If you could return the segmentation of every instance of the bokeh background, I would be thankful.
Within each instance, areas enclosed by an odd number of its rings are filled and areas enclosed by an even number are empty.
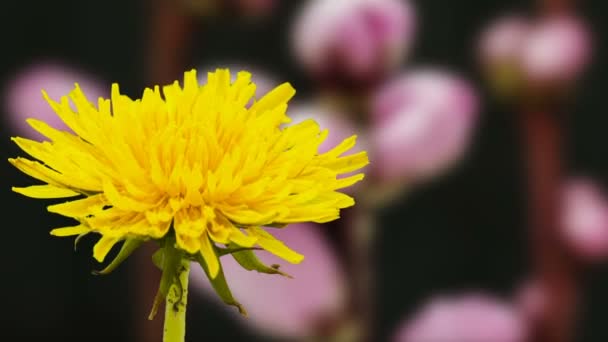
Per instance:
[[[181,79],[184,70],[196,68],[202,76],[217,66],[251,70],[261,90],[290,81],[298,91],[289,113],[296,117],[312,116],[338,135],[360,134],[360,143],[370,151],[369,177],[351,192],[363,205],[346,211],[338,223],[281,231],[282,237],[308,258],[301,266],[283,265],[296,279],[277,279],[269,275],[248,274],[226,262],[227,275],[235,294],[251,312],[245,320],[219,302],[209,290],[202,272],[194,272],[188,310],[188,341],[211,341],[358,340],[362,329],[374,341],[449,342],[522,342],[531,316],[542,306],[542,291],[529,290],[533,275],[528,206],[526,151],[519,120],[529,99],[546,99],[567,116],[562,154],[570,189],[561,212],[563,232],[580,266],[580,310],[575,323],[575,341],[606,341],[608,337],[608,199],[608,145],[606,105],[606,6],[602,0],[580,0],[562,15],[575,18],[585,29],[582,37],[550,38],[538,69],[517,68],[511,47],[537,31],[506,34],[493,55],[483,43],[484,34],[500,19],[513,13],[535,24],[546,10],[544,1],[433,0],[389,1],[253,1],[157,0],[88,2],[59,0],[38,2],[12,1],[4,3],[0,22],[4,49],[0,66],[0,149],[3,159],[23,155],[8,137],[34,135],[23,123],[26,117],[39,117],[59,125],[41,99],[40,88],[46,88],[55,99],[67,93],[77,81],[92,98],[108,95],[110,83],[117,82],[130,97],[138,97],[145,86]],[[70,222],[46,212],[44,201],[31,200],[11,192],[10,186],[34,183],[4,161],[0,166],[3,212],[1,286],[3,309],[0,314],[3,341],[160,341],[163,317],[147,321],[160,273],[148,262],[153,249],[142,249],[110,276],[92,276],[91,271],[101,268],[90,255],[95,236],[86,236],[74,252],[72,239],[51,238],[47,231]],[[553,44],[565,44],[566,48],[551,51]]]

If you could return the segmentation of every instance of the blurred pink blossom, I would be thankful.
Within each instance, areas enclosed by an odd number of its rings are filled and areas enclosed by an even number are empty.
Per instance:
[[[578,255],[591,261],[592,260],[604,259],[608,257],[608,198],[601,191],[599,187],[590,180],[578,178],[568,181],[563,188],[562,199],[563,203],[562,216],[562,223],[564,236],[571,247]]]
[[[374,161],[371,166],[379,179],[385,181],[405,180],[410,182],[417,181],[436,175],[453,164],[462,157],[471,139],[472,132],[477,120],[478,98],[472,86],[466,81],[448,72],[434,69],[422,69],[403,74],[377,91],[372,100],[372,124],[370,139]]]
[[[530,28],[530,24],[526,17],[518,15],[508,15],[493,22],[482,35],[480,41],[479,51],[482,63],[488,66],[493,67],[507,64],[512,65],[518,63],[521,50],[529,33]]]
[[[572,16],[560,15],[546,18],[537,23],[527,39],[522,51],[522,61],[523,69],[529,79],[538,82],[566,82],[571,81],[580,75],[591,59],[591,42],[590,31],[584,22],[579,18]]]
[[[263,251],[256,252],[260,260],[268,264],[281,264],[281,270],[293,276],[294,280],[277,275],[261,274],[254,271],[246,271],[229,256],[222,257],[222,262],[228,283],[235,298],[243,304],[250,316],[246,319],[241,317],[234,308],[221,305],[234,314],[235,318],[271,334],[293,338],[309,336],[321,318],[334,314],[342,308],[345,282],[344,276],[336,258],[317,225],[311,224],[294,224],[282,229],[273,230],[272,234],[306,257],[300,265],[288,265],[282,260]],[[219,301],[210,286],[209,281],[199,267],[193,267],[192,276],[193,290]]]
[[[414,318],[401,327],[394,339],[397,342],[523,342],[526,337],[526,327],[525,323],[518,313],[514,306],[483,294],[470,294],[465,296],[455,297],[442,297],[431,300],[416,314]]]
[[[6,86],[5,99],[8,123],[13,133],[30,138],[39,139],[44,138],[26,123],[26,118],[34,118],[43,120],[55,128],[69,130],[63,122],[55,113],[43,97],[41,92],[44,88],[52,99],[59,100],[61,96],[67,95],[74,88],[74,84],[78,83],[85,93],[89,101],[96,104],[99,96],[108,96],[110,87],[104,88],[103,83],[92,76],[65,64],[45,62],[31,65],[18,72],[15,76]]]
[[[378,75],[394,69],[408,52],[414,36],[415,18],[413,8],[409,1],[395,0],[312,0],[304,6],[295,24],[293,36],[295,55],[307,70],[319,77],[325,77],[329,74],[345,78],[359,80],[371,79]]]

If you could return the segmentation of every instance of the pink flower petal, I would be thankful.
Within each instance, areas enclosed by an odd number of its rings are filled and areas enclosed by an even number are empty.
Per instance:
[[[287,337],[301,337],[309,335],[320,318],[340,310],[343,304],[344,276],[330,247],[323,237],[318,226],[311,224],[294,224],[282,229],[272,230],[272,234],[295,250],[306,256],[300,265],[291,265],[265,252],[256,252],[262,261],[268,264],[281,264],[281,270],[295,277],[290,279],[275,275],[262,274],[244,269],[229,256],[222,257],[222,262],[228,283],[236,299],[244,305],[250,316],[246,319],[241,317],[232,306],[225,309],[232,312],[235,318],[271,334]],[[193,291],[219,300],[211,288],[208,279],[199,267],[193,267],[192,277]]]
[[[377,73],[393,69],[405,55],[412,43],[415,24],[414,10],[408,1],[394,0],[312,0],[304,6],[296,21],[293,34],[294,49],[296,57],[312,74],[343,73],[349,78],[363,79]]]
[[[572,179],[564,185],[562,196],[563,203],[562,216],[562,223],[564,236],[571,247],[580,256],[590,261],[602,260],[608,258],[608,199],[601,192],[598,186],[588,179]]]
[[[410,320],[400,328],[395,336],[394,341],[403,342],[439,341],[444,342],[524,342],[526,334],[526,326],[513,305],[483,294],[473,294],[456,297],[439,297],[431,300]]]
[[[589,62],[591,57],[591,41],[590,32],[586,25],[581,19],[570,16],[556,16],[541,20],[530,34],[522,52],[522,62],[524,70],[530,80],[541,82],[564,82],[573,80],[582,72]]]
[[[26,123],[26,118],[34,118],[42,120],[54,127],[60,129],[69,130],[55,113],[43,97],[41,91],[45,89],[51,98],[58,101],[60,97],[66,95],[74,88],[74,84],[78,83],[92,103],[96,103],[99,96],[108,97],[110,87],[104,87],[103,83],[88,74],[79,71],[74,68],[64,64],[44,62],[31,65],[17,73],[13,80],[7,84],[5,96],[8,116],[8,123],[14,134],[34,139],[44,138]]]
[[[373,147],[374,162],[372,166],[380,179],[387,181],[402,179],[413,181],[423,180],[439,173],[463,156],[470,139],[477,117],[478,99],[471,86],[465,81],[451,74],[439,70],[423,69],[404,74],[378,91],[373,98],[372,118],[373,122],[370,140]]]
[[[523,47],[529,34],[531,26],[527,18],[519,15],[510,15],[498,19],[491,23],[487,30],[482,34],[479,47],[482,62],[487,65],[497,65],[505,63],[517,64]]]

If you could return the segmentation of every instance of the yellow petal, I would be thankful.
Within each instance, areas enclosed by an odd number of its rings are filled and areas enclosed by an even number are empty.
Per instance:
[[[215,221],[206,221],[205,226],[206,232],[211,240],[218,243],[225,244],[229,243],[230,230],[226,227],[220,225]]]
[[[150,227],[148,231],[151,237],[156,239],[161,238],[166,235],[169,230],[171,227],[171,222],[173,221],[168,221],[164,222],[160,222],[155,224],[150,224]]]
[[[261,225],[266,224],[275,220],[281,213],[279,212],[273,212],[261,213],[253,210],[227,206],[221,206],[222,213],[228,218],[232,221],[244,225]]]
[[[69,189],[57,187],[52,185],[34,185],[36,186],[22,187],[13,187],[12,191],[16,192],[28,197],[35,198],[43,199],[50,198],[63,198],[76,196],[81,195],[76,192]]]
[[[359,169],[369,164],[369,160],[366,152],[364,151],[358,153],[338,158],[322,164],[325,167],[329,168],[335,172],[339,174],[351,172]]]
[[[123,210],[130,211],[143,212],[154,207],[154,205],[135,200],[127,196],[120,194],[118,190],[112,183],[111,181],[106,180],[103,184],[103,189],[108,201],[114,206],[118,208]]]
[[[189,90],[198,90],[198,86],[197,71],[193,69],[184,73],[184,90],[188,89]]]
[[[364,179],[364,173],[360,173],[355,175],[343,178],[336,180],[336,183],[334,187],[336,189],[341,189],[352,185]]]
[[[26,120],[29,125],[41,134],[46,137],[53,141],[57,140],[63,136],[64,132],[61,131],[54,128],[42,121],[36,119],[30,118]]]
[[[66,95],[61,98],[61,103],[55,101],[51,99],[46,91],[42,90],[43,97],[49,104],[55,112],[66,125],[79,135],[83,137],[83,132],[80,125],[77,115],[71,110],[69,101]]]
[[[277,256],[282,258],[291,263],[296,264],[300,263],[304,258],[304,256],[292,250],[261,228],[257,227],[253,227],[249,229],[253,235],[258,237],[258,244],[263,248],[269,252]]]
[[[77,225],[79,226],[67,227],[53,229],[50,233],[51,235],[60,237],[64,237],[69,236],[78,235],[90,232],[90,228],[84,225]]]
[[[106,256],[111,249],[116,243],[120,241],[119,238],[103,236],[95,245],[93,249],[93,255],[95,259],[99,262],[103,262]]]
[[[185,208],[175,213],[174,220],[174,227],[176,235],[176,238],[178,245],[189,253],[197,253],[200,249],[200,240],[204,230],[204,226],[205,222],[200,214],[200,209],[194,208]]]
[[[218,258],[215,252],[214,247],[212,243],[209,239],[207,235],[203,234],[201,238],[200,248],[200,252],[208,266],[210,274],[212,279],[216,277],[219,271],[220,267]]]
[[[13,158],[9,159],[10,163],[24,173],[34,178],[46,183],[53,185],[62,186],[63,184],[61,180],[61,174],[49,168],[38,162],[19,157],[14,159]]]
[[[256,103],[251,107],[251,111],[255,112],[260,114],[267,110],[271,110],[280,105],[285,103],[295,95],[295,89],[288,83],[283,83],[268,93],[263,97]]]
[[[234,227],[232,223],[222,214],[218,210],[218,213],[209,207],[207,205],[203,210],[203,216],[205,220],[203,227],[211,239],[211,240],[220,243],[225,244],[229,243],[229,238],[231,231]]]
[[[255,236],[249,235],[244,234],[241,230],[235,227],[231,227],[230,232],[229,239],[233,242],[242,247],[250,247],[254,246],[257,241],[257,239]]]
[[[354,135],[350,137],[342,141],[342,142],[332,149],[322,154],[321,156],[326,157],[336,157],[347,151],[355,146],[357,137],[358,136]]]
[[[200,243],[201,237],[193,237],[176,231],[176,241],[178,246],[182,249],[191,254],[197,253],[201,248],[201,241]]]
[[[69,217],[80,218],[88,216],[96,213],[102,210],[103,206],[107,204],[107,203],[103,194],[98,194],[82,199],[55,205],[48,206],[47,209],[50,212]]]
[[[200,237],[204,230],[204,224],[205,222],[201,214],[201,210],[197,208],[185,208],[176,212],[174,216],[174,228],[177,233],[182,234],[193,237]]]

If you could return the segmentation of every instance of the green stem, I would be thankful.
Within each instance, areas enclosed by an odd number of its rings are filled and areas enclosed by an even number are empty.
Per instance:
[[[186,312],[188,288],[188,277],[190,269],[190,261],[184,258],[182,258],[174,281],[170,288],[166,297],[163,342],[185,342],[186,326]]]

